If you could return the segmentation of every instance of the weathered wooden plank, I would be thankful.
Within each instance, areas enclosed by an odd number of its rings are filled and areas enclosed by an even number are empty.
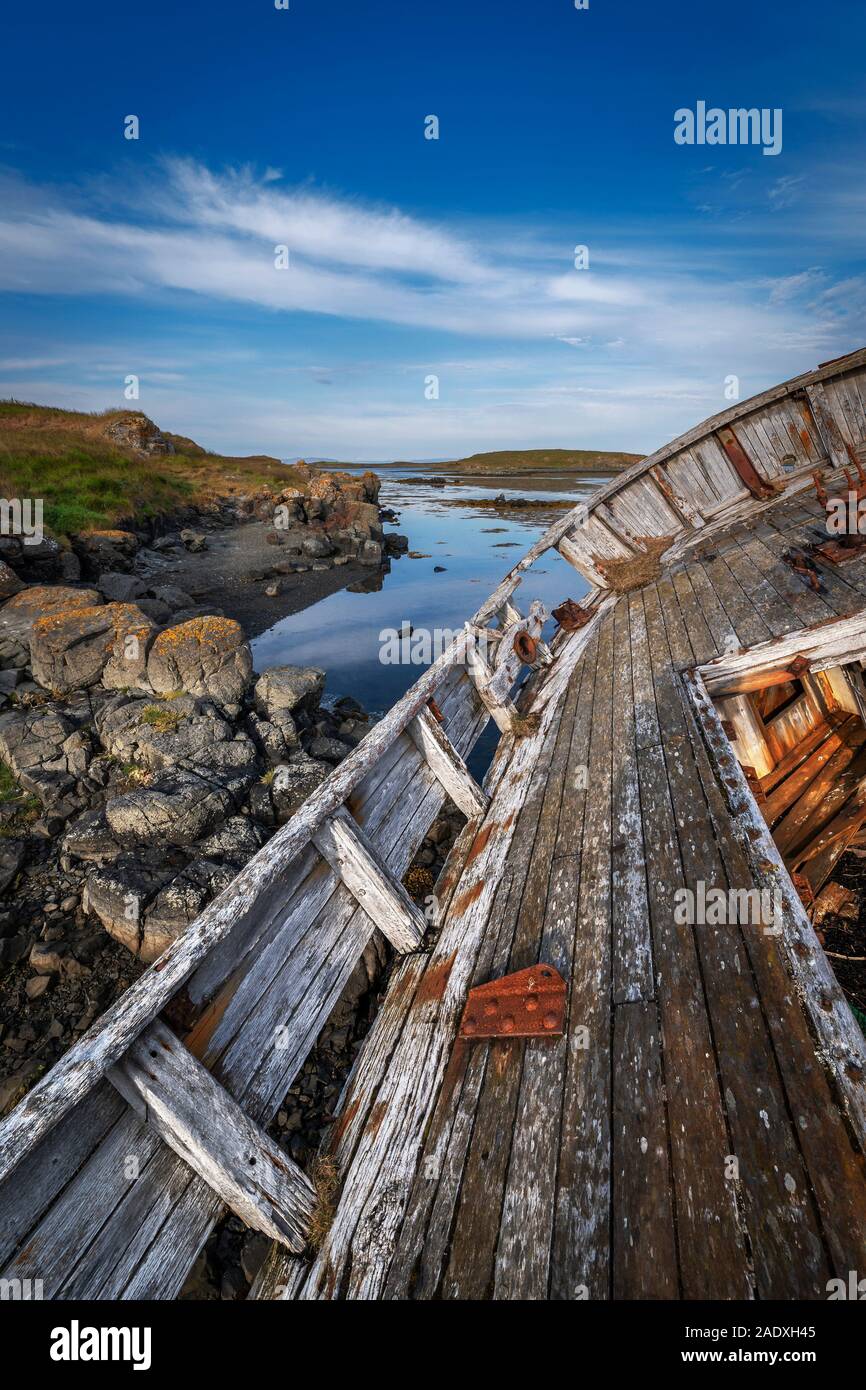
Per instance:
[[[641,811],[636,759],[634,699],[628,601],[621,599],[613,614],[612,720],[611,849],[612,996],[615,1004],[629,1000],[648,999],[654,996],[652,954],[642,836]]]
[[[716,595],[736,633],[739,647],[750,646],[770,636],[770,628],[743,591],[737,580],[730,570],[723,556],[717,555],[702,561],[703,570],[710,582]]]
[[[751,1295],[748,1262],[739,1219],[735,1184],[727,1179],[720,1156],[731,1150],[693,930],[675,924],[672,908],[676,891],[686,886],[663,749],[660,745],[639,750],[639,767],[652,930],[663,1047],[663,1061],[676,1206],[680,1273],[683,1298],[740,1299]]]
[[[756,608],[774,636],[782,636],[799,626],[798,616],[791,603],[780,596],[767,577],[747,556],[738,544],[726,553],[725,559],[731,572],[735,577]]]
[[[427,708],[409,726],[410,735],[442,785],[444,790],[468,819],[485,812],[490,799],[478,785],[438,722]]]
[[[774,838],[781,854],[786,860],[795,856],[799,848],[812,843],[819,830],[831,820],[857,788],[864,773],[863,759],[856,754],[866,738],[866,731],[861,727],[856,733],[848,737],[774,829]]]
[[[787,777],[769,794],[762,806],[763,817],[772,828],[788,810],[797,802],[826,765],[836,754],[843,745],[845,725],[840,725],[835,731],[825,728],[824,733],[807,757],[801,759],[798,765],[791,768]]]
[[[559,1302],[584,1297],[607,1299],[610,1287],[609,1221],[610,1211],[611,981],[611,771],[613,644],[613,623],[609,616],[600,629],[589,750],[587,787],[592,789],[585,806],[573,965],[570,990],[565,1079],[563,1090],[549,1296]]]
[[[678,1296],[679,1288],[667,1119],[663,1097],[664,1088],[657,1008],[653,1001],[628,1002],[615,1008],[612,1059],[613,1081],[613,1208],[612,1213],[613,1295],[615,1299],[670,1299]]]
[[[815,423],[833,467],[840,468],[848,466],[853,460],[840,428],[840,424],[823,383],[815,382],[806,387],[806,393]]]
[[[683,569],[675,569],[671,576],[673,587],[695,660],[699,662],[705,662],[717,655],[720,643],[712,634],[690,580],[689,572]]]
[[[526,1045],[496,1243],[492,1296],[498,1299],[546,1299],[548,1294],[556,1201],[560,1120],[568,1047],[568,1037]],[[586,766],[594,701],[593,669],[584,663],[581,681],[576,674],[564,710],[517,925],[509,969],[533,957],[554,965],[566,981],[571,979],[576,940],[575,927],[580,860],[582,812],[586,797],[586,779],[577,772]]]
[[[401,884],[391,873],[375,847],[347,812],[339,811],[323,823],[312,837],[316,846],[370,918],[398,952],[411,951],[419,945],[426,931],[426,920]]]
[[[679,518],[689,526],[695,529],[701,529],[704,525],[704,521],[698,509],[684,493],[678,490],[674,480],[670,477],[669,472],[659,467],[655,467],[650,470],[650,475],[655,481],[670,507]]]
[[[538,699],[545,698],[537,736],[516,741],[495,793],[487,819],[490,831],[467,867],[426,970],[430,989],[418,992],[376,1102],[375,1125],[372,1117],[359,1141],[335,1219],[301,1292],[303,1297],[330,1296],[346,1271],[345,1291],[349,1297],[369,1298],[381,1290],[418,1161],[419,1143],[435,1103],[448,1052],[457,1027],[476,951],[513,835],[516,812],[525,797],[529,777],[574,668],[589,639],[586,628],[565,640],[547,680],[540,685]],[[537,708],[534,696],[529,712]]]
[[[0,1186],[0,1269],[50,1206],[59,1191],[71,1181],[92,1150],[125,1114],[127,1108],[112,1086],[103,1081],[63,1120],[55,1135],[47,1134],[29,1157],[25,1180],[12,1179]]]
[[[762,681],[768,673],[786,670],[786,665],[800,655],[808,659],[814,669],[825,669],[866,657],[866,609],[848,618],[810,628],[795,629],[782,637],[759,643],[740,655],[724,655],[703,666],[702,675],[710,694],[722,694],[744,686],[744,682]],[[760,688],[752,684],[748,688]]]
[[[315,1205],[315,1189],[308,1176],[269,1139],[160,1019],[156,1021],[141,1035],[107,1076],[129,1104],[246,1224],[297,1251],[304,1249],[309,1221]]]
[[[695,935],[720,1074],[725,1093],[732,1146],[715,1159],[724,1175],[732,1155],[737,1161],[731,1180],[739,1183],[753,1250],[757,1291],[761,1297],[816,1297],[826,1284],[828,1264],[785,1096],[778,1082],[778,1071],[765,1019],[756,1007],[754,984],[745,968],[743,932],[755,929],[731,923],[721,926],[707,922],[696,925]],[[679,685],[674,679],[669,694],[672,722],[680,728],[665,740],[665,755],[687,886],[694,892],[701,881],[709,888],[726,884],[717,844],[717,830],[708,817],[703,783],[692,750]],[[657,672],[670,662],[685,665],[687,649],[672,641],[667,655],[665,638],[651,644]]]
[[[607,588],[607,581],[594,562],[590,551],[582,536],[578,537],[577,533],[572,532],[568,535],[563,535],[558,542],[556,547],[561,555],[582,575],[595,587],[602,590]]]
[[[524,1067],[530,1062],[530,1077],[536,1079],[539,1068],[546,1068],[549,1082],[553,1083],[560,1046],[503,1039],[490,1045],[490,1054],[479,1097],[451,1235],[450,1258],[443,1282],[443,1296],[462,1299],[485,1297],[501,1274],[509,1291],[494,1296],[515,1297],[523,1280],[533,1277],[517,1250],[531,1257],[511,1219],[515,1205],[525,1200],[534,1206],[541,1221],[551,1219],[552,1195],[546,1204],[541,1190],[545,1175],[536,1164],[527,1163],[527,1149],[536,1157],[540,1114],[534,1107],[535,1089],[530,1078],[522,1089]],[[500,928],[492,974],[498,976],[545,960],[541,938],[572,731],[571,725],[581,683],[573,681],[566,694],[560,719],[547,735],[553,746],[526,879],[508,937]],[[497,1248],[504,1241],[515,1250],[514,1268],[506,1271],[497,1261]],[[546,1258],[544,1273],[534,1266],[534,1279],[546,1279]],[[500,1229],[500,1211],[506,1224]],[[534,1058],[539,1048],[545,1056]]]
[[[689,718],[689,735],[705,773],[713,826],[732,881],[750,881],[782,896],[781,922],[774,921],[775,932],[745,931],[744,940],[773,1043],[801,1153],[810,1175],[812,1193],[820,1214],[822,1230],[837,1275],[862,1265],[866,1248],[866,1193],[862,1163],[866,1090],[866,1047],[797,895],[785,874],[777,851],[742,775],[726,759],[724,734],[709,700],[695,680],[686,683],[707,744],[701,738],[697,723]],[[843,1095],[860,1147],[856,1149],[838,1103]],[[817,1051],[804,1012],[804,1004],[819,1042]],[[707,753],[721,778],[714,780]],[[836,1086],[830,1086],[825,1068],[829,1068]],[[816,1296],[826,1297],[825,1287]]]
[[[486,1048],[455,1049],[430,1128],[388,1281],[387,1294],[391,1297],[433,1297],[438,1292],[445,1265],[481,1088],[492,1052]],[[505,971],[530,868],[536,857],[536,843],[551,761],[556,745],[549,738],[539,757],[508,856],[507,877],[497,897],[476,966],[474,982],[480,982]],[[586,752],[582,730],[587,738],[592,706],[596,645],[592,640],[581,664],[578,713],[571,739],[554,850],[554,864],[575,865],[575,849],[579,852],[582,832],[582,806],[586,793]],[[555,1167],[558,1142],[548,1126],[546,1160],[537,1147],[534,1177],[538,1184],[539,1204],[544,1205]],[[524,1084],[528,1084],[536,1058],[534,1048],[524,1058]],[[550,1254],[541,1248],[533,1262],[534,1279],[542,1278],[537,1264]],[[519,1189],[517,1154],[508,1179]],[[434,1182],[427,1176],[428,1166],[438,1175]],[[549,1100],[551,1116],[557,1106]]]
[[[703,567],[700,563],[690,562],[685,572],[690,582],[716,646],[716,654],[723,650],[736,649],[740,644],[734,627]]]

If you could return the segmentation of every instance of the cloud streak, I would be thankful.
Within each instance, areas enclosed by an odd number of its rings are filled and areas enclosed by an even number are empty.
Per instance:
[[[745,394],[855,345],[853,317],[866,302],[864,277],[778,255],[773,275],[758,270],[759,256],[747,254],[741,228],[700,244],[670,229],[666,240],[641,239],[638,219],[629,225],[629,238],[598,231],[588,272],[573,269],[574,230],[534,221],[527,226],[432,221],[313,188],[285,188],[276,170],[216,172],[190,160],[173,158],[109,197],[103,187],[46,191],[8,175],[0,215],[0,292],[88,301],[88,308],[113,298],[142,303],[165,319],[164,360],[134,343],[115,355],[102,346],[72,354],[58,342],[10,346],[0,364],[0,390],[58,390],[47,372],[78,360],[79,372],[68,391],[97,391],[99,361],[151,359],[152,412],[167,425],[188,433],[201,410],[201,390],[193,403],[188,382],[201,370],[201,357],[178,350],[177,325],[197,322],[197,307],[252,310],[265,336],[282,324],[294,351],[282,365],[283,399],[261,393],[274,369],[258,342],[249,347],[232,396],[208,395],[212,445],[329,454],[351,447],[369,455],[454,453],[472,447],[555,442],[649,448],[721,405],[722,382],[729,373],[740,375]],[[411,334],[403,361],[368,367],[377,350],[363,345],[347,372],[344,352],[305,346],[307,318],[332,324],[332,337],[350,323],[375,342],[395,330]],[[444,384],[438,409],[417,404],[424,373],[439,371]],[[245,415],[237,394],[254,384],[256,436],[238,438]],[[329,385],[329,414],[309,407],[310,382]],[[492,341],[516,362],[513,370],[486,363]],[[289,269],[275,268],[275,247],[289,247]],[[792,174],[777,204],[803,183]],[[786,213],[767,211],[774,228]],[[381,384],[391,372],[390,396]]]

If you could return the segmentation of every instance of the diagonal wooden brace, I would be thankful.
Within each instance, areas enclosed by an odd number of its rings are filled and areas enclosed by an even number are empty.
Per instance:
[[[472,776],[463,760],[429,709],[425,708],[408,727],[408,732],[445,791],[468,819],[484,814],[489,803],[489,798]]]
[[[244,1223],[297,1252],[305,1249],[307,1228],[317,1200],[314,1185],[304,1172],[282,1152],[165,1024],[158,1018],[141,1034],[107,1075],[124,1099],[217,1194]]]
[[[341,808],[325,821],[312,838],[319,851],[338,875],[372,921],[383,933],[398,952],[405,953],[416,949],[425,935],[427,924],[423,914],[409,896],[404,887],[393,875],[379,852],[346,810]]]

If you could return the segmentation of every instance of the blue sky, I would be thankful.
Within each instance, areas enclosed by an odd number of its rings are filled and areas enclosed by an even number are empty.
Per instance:
[[[379,459],[451,457],[486,448],[562,446],[647,451],[725,405],[725,378],[737,375],[742,397],[864,343],[866,269],[864,246],[866,102],[862,79],[866,10],[851,3],[733,2],[725,6],[597,0],[579,12],[571,0],[441,0],[435,5],[291,0],[288,12],[268,1],[72,6],[51,1],[5,18],[7,56],[0,105],[0,394],[93,410],[122,403],[125,377],[141,378],[140,406],[163,426],[225,451]],[[673,112],[702,100],[716,107],[781,108],[784,145],[774,158],[755,146],[677,146]],[[124,140],[124,117],[138,115],[140,139]],[[589,270],[574,269],[574,246],[589,246]],[[274,246],[289,246],[289,270],[275,269]],[[424,140],[426,116],[439,117],[439,140]],[[425,380],[439,377],[439,399],[425,398]]]

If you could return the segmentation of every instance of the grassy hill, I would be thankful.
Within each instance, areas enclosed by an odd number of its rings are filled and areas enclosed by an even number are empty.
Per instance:
[[[619,472],[641,459],[643,455],[617,452],[559,449],[537,449],[533,450],[512,450],[477,453],[467,457],[432,466],[449,474],[501,476],[546,471],[593,472]]]
[[[99,413],[83,413],[8,400],[0,402],[0,496],[43,499],[45,525],[57,535],[115,525],[127,519],[148,517],[184,506],[271,486],[276,490],[300,482],[299,475],[273,457],[231,458],[212,453],[187,438],[163,433],[139,411],[110,410]],[[148,453],[134,443],[167,442],[175,452]]]

